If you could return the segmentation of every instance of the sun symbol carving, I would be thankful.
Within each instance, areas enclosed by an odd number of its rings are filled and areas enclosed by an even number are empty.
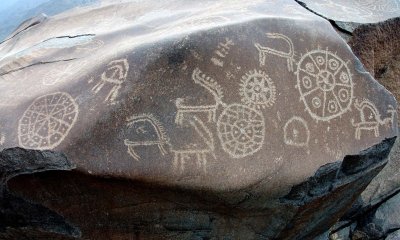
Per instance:
[[[242,158],[253,154],[261,149],[263,145],[265,134],[265,121],[261,112],[241,104],[232,104],[226,107],[221,114],[217,122],[218,135],[224,150],[233,158]]]
[[[298,64],[297,75],[297,87],[301,95],[300,99],[305,105],[306,109],[315,120],[328,121],[342,115],[350,110],[353,98],[353,92],[354,84],[352,80],[352,75],[347,63],[334,53],[327,50],[314,50],[304,54]]]
[[[265,72],[260,70],[259,71],[255,70],[251,70],[242,77],[240,85],[240,91],[241,101],[245,104],[250,107],[260,109],[260,108],[271,107],[275,103],[276,99],[276,88],[273,82]]]

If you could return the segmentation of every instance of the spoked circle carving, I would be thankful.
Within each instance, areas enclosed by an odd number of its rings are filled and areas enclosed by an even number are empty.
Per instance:
[[[317,120],[328,121],[337,117],[349,110],[353,99],[353,85],[351,73],[346,63],[335,54],[326,50],[315,50],[309,52],[302,57],[298,65],[297,76],[297,85],[301,95],[301,99],[304,103],[307,110],[313,118]]]
[[[272,106],[275,102],[276,98],[276,89],[274,83],[264,71],[259,71],[255,70],[247,73],[242,77],[240,87],[240,94],[242,97],[242,102],[247,105],[251,107],[259,109]]]
[[[38,149],[51,149],[60,144],[67,135],[77,119],[78,113],[78,106],[73,98],[69,94],[61,92],[50,94],[35,99],[25,112],[19,122],[18,132],[20,145],[27,148]]]
[[[261,112],[241,104],[233,104],[226,107],[219,117],[217,124],[218,134],[223,148],[232,158],[240,158],[251,155],[261,149],[264,141],[265,129],[265,124],[263,116]]]

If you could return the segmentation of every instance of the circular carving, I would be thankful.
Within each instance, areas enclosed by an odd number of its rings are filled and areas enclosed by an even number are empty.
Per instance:
[[[258,109],[272,106],[275,102],[276,98],[276,90],[275,86],[273,82],[265,72],[260,70],[260,71],[255,70],[247,73],[243,76],[240,85],[240,94],[242,97],[242,102],[248,106],[254,108]]]
[[[350,71],[346,63],[339,57],[335,54],[327,50],[314,50],[303,55],[298,64],[297,77],[297,83],[301,98],[305,105],[306,109],[313,118],[317,120],[328,121],[337,117],[343,114],[349,110],[353,99],[353,84]]]
[[[19,141],[20,145],[26,148],[37,149],[51,149],[59,145],[69,132],[76,121],[78,114],[78,106],[73,98],[69,94],[61,92],[50,94],[37,98],[33,102],[24,113],[22,117],[19,121],[18,131]]]
[[[306,89],[310,89],[312,86],[312,82],[310,78],[311,77],[305,76],[303,78],[303,85]]]
[[[320,98],[316,97],[315,96],[312,100],[312,103],[313,107],[318,108],[322,107],[321,106],[321,102]]]
[[[317,84],[319,88],[323,91],[331,91],[335,86],[335,80],[333,75],[331,72],[324,70],[323,70],[319,72],[317,76]]]
[[[337,69],[339,66],[339,61],[338,61],[335,59],[330,59],[329,62],[329,68],[332,70],[337,70]]]
[[[340,101],[343,102],[345,102],[349,100],[350,95],[348,91],[349,90],[342,88],[344,89],[340,89],[338,93],[339,93],[339,97],[338,95]]]
[[[262,147],[264,141],[265,131],[265,122],[262,113],[257,110],[251,108],[240,104],[232,104],[224,109],[217,122],[218,135],[224,150],[233,158],[240,158],[251,155],[260,150]]]

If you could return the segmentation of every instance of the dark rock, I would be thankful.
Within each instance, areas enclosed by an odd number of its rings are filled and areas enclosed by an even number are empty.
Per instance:
[[[398,194],[389,199],[385,202],[381,204],[377,210],[375,212],[372,219],[372,223],[379,227],[381,229],[384,234],[400,229],[400,193],[398,193]]]
[[[165,2],[155,1],[114,3],[74,10],[52,17],[22,31],[0,44],[0,80],[3,84],[0,109],[2,147],[20,147],[41,150],[53,149],[67,155],[71,165],[78,166],[74,172],[46,172],[14,177],[8,184],[12,195],[44,207],[61,218],[73,230],[55,232],[69,236],[82,231],[82,238],[97,239],[123,238],[156,239],[311,239],[325,232],[346,212],[373,178],[386,164],[388,155],[397,135],[397,104],[393,96],[364,70],[361,63],[327,21],[312,14],[292,1],[172,1]],[[6,164],[4,172],[11,173],[15,167]],[[42,231],[52,232],[50,226]]]
[[[7,188],[7,184],[8,180],[19,175],[30,174],[46,171],[55,170],[69,170],[73,168],[64,155],[50,151],[25,150],[20,148],[6,149],[0,153],[0,174],[1,178],[0,185],[0,235],[1,239],[21,239],[25,234],[31,238],[35,236],[45,236],[63,239],[69,236],[76,237],[80,235],[79,230],[67,223],[64,217],[41,205],[30,202],[9,192]]]
[[[396,18],[381,23],[373,24],[366,24],[358,27],[353,33],[354,35],[349,43],[356,56],[363,62],[365,69],[383,85],[393,93],[397,100],[400,100],[400,88],[398,76],[400,76],[400,43],[398,40],[400,37],[400,33],[398,30],[400,27],[400,18]],[[391,194],[395,191],[400,188],[400,142],[397,140],[391,153],[389,163],[381,173],[374,179],[366,190],[362,195],[363,203],[375,205],[386,196]],[[399,106],[396,112],[400,112]]]
[[[385,239],[386,240],[396,240],[400,239],[400,230],[394,232],[389,234]]]

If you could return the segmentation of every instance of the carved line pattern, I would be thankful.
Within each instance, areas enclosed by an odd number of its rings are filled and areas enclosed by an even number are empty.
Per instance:
[[[33,102],[24,113],[19,121],[18,132],[19,142],[21,146],[34,149],[52,149],[60,144],[68,134],[70,130],[76,122],[78,114],[78,106],[74,99],[67,93],[61,92],[54,93],[45,95],[34,100]]]
[[[298,65],[297,73],[297,87],[301,95],[300,100],[304,102],[306,109],[315,120],[328,121],[342,115],[350,109],[353,98],[353,87],[352,76],[346,63],[335,54],[326,50],[314,50],[305,54],[301,59]]]

